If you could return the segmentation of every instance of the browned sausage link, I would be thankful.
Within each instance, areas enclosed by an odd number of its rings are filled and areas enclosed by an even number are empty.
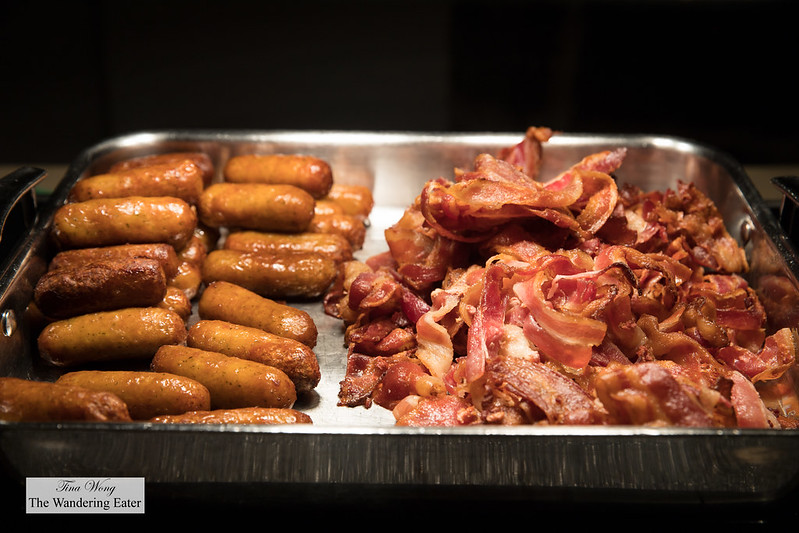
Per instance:
[[[46,272],[38,281],[34,289],[34,301],[45,315],[54,318],[65,318],[77,315],[129,307],[146,307],[157,305],[166,296],[167,278],[159,262],[153,259],[141,258],[131,258],[90,263],[83,266],[56,269]]]
[[[156,306],[174,312],[186,322],[190,319],[192,311],[192,303],[188,293],[189,291],[173,286],[167,286],[163,300]]]
[[[160,347],[151,362],[151,371],[166,372],[185,376],[200,382],[209,389],[212,409],[248,407],[292,407],[296,399],[296,390],[292,381],[284,372],[264,364],[218,353],[185,346],[170,345]]]
[[[209,411],[200,411],[188,412],[177,415],[166,415],[152,418],[150,422],[157,423],[198,424],[313,424],[312,419],[309,415],[295,409],[289,408],[247,407],[234,409],[220,409]]]
[[[11,377],[0,377],[0,420],[19,422],[80,421],[131,421],[127,407],[121,399],[112,393],[96,391],[74,386],[43,381],[36,381]]]
[[[367,218],[370,214],[374,206],[374,199],[371,191],[368,187],[360,185],[353,185],[337,183],[333,185],[326,198],[341,206],[345,214],[358,217],[362,219]]]
[[[175,312],[157,307],[148,308],[130,308],[82,315],[54,322],[46,326],[39,335],[38,342],[39,353],[43,359],[57,366],[68,367],[92,362],[150,358],[160,346],[167,344],[182,344],[186,337],[186,324]]]
[[[231,228],[237,227],[265,231],[301,232],[306,230],[314,214],[314,200],[306,191],[290,185],[243,184],[228,183],[218,183],[205,188],[198,204],[199,219],[206,225],[216,228],[224,227]]]
[[[319,158],[307,155],[281,154],[248,154],[231,157],[227,162],[224,169],[224,180],[233,183],[257,183],[294,185],[307,191],[315,198],[320,198],[328,194],[333,184],[333,176],[331,168],[327,162]]]
[[[342,206],[333,201],[326,198],[316,200],[314,214],[317,215],[341,215],[346,214]]]
[[[114,394],[124,401],[133,420],[146,420],[156,416],[179,414],[191,411],[210,409],[210,394],[207,388],[196,380],[182,376],[161,372],[122,370],[84,370],[65,373],[57,379],[56,383],[81,387],[92,390],[109,392]]]
[[[318,385],[321,377],[318,359],[311,348],[296,340],[278,336],[256,328],[218,320],[200,320],[188,329],[187,344],[188,346],[255,361],[277,368],[285,372],[294,383],[298,392],[310,391]]]
[[[326,233],[338,234],[346,238],[350,243],[353,250],[360,250],[363,246],[366,234],[366,227],[363,221],[356,217],[349,215],[340,215],[331,214],[327,215],[315,215],[311,221],[307,229],[308,232]]]
[[[209,250],[206,246],[203,240],[199,235],[195,234],[192,237],[180,253],[178,254],[178,258],[183,262],[187,262],[201,266],[203,261]]]
[[[88,263],[139,258],[145,258],[157,260],[161,265],[167,278],[168,279],[176,275],[179,263],[179,258],[172,246],[164,243],[148,243],[146,244],[126,244],[101,247],[83,248],[62,251],[57,253],[50,262],[48,268],[52,270],[60,268],[74,268]]]
[[[209,185],[213,179],[215,170],[213,162],[208,154],[201,152],[172,152],[160,154],[150,154],[120,161],[111,166],[107,172],[114,173],[127,170],[133,168],[178,162],[187,159],[192,161],[201,171],[204,185]]]
[[[352,246],[342,235],[319,233],[304,233],[288,234],[242,230],[229,233],[224,242],[223,248],[227,249],[250,252],[283,254],[297,252],[310,252],[317,253],[330,258],[337,262],[351,260],[353,256]]]
[[[107,246],[125,244],[162,243],[170,244],[177,250],[181,250],[191,237],[197,222],[196,214],[190,205],[183,200],[172,197],[145,197],[136,196],[127,198],[97,199],[65,204],[56,211],[53,218],[53,236],[57,244],[62,248],[75,248]]]
[[[76,202],[100,198],[114,198],[134,196],[170,196],[180,198],[191,204],[195,204],[204,188],[202,172],[191,160],[183,160],[178,162],[133,168],[112,173],[99,174],[83,178],[76,183],[70,191],[69,201]]]
[[[201,293],[198,303],[198,314],[201,319],[220,320],[257,328],[276,335],[297,340],[312,348],[316,345],[318,333],[317,327],[310,314],[305,311],[261,296],[243,287],[229,282],[220,281],[209,284]]]
[[[324,293],[336,276],[337,270],[336,262],[319,254],[307,253],[274,254],[245,252],[221,249],[210,252],[203,265],[203,281],[208,284],[215,281],[227,281],[242,286],[264,297],[284,300],[316,298]]]
[[[202,284],[202,265],[198,265],[184,260],[179,266],[177,274],[167,282],[169,286],[178,288],[184,292],[189,299],[193,299],[198,294]]]

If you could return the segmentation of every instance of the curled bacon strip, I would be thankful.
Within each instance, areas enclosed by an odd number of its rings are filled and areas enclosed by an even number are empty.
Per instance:
[[[468,382],[473,382],[482,377],[486,363],[494,359],[498,351],[502,335],[505,316],[505,297],[501,286],[505,271],[501,264],[488,265],[484,272],[479,304],[468,332],[468,340],[466,370],[466,378]]]
[[[528,176],[532,179],[537,179],[540,168],[540,163],[543,151],[542,144],[548,141],[552,137],[553,132],[550,128],[540,127],[531,127],[527,129],[524,139],[517,144],[500,150],[498,157],[510,163],[520,169],[522,173]]]
[[[461,426],[481,423],[478,411],[468,400],[455,396],[448,395],[439,397],[427,398],[416,396],[408,396],[394,408],[394,413],[398,426]]]
[[[595,232],[608,220],[615,209],[618,193],[615,182],[608,174],[619,167],[626,151],[604,152],[588,157],[547,183],[535,181],[507,161],[483,153],[476,158],[474,171],[460,174],[456,183],[443,179],[429,181],[423,189],[420,200],[420,209],[426,221],[441,234],[458,241],[478,242],[494,234],[499,226],[521,219],[538,218],[546,220],[556,225],[582,234]],[[570,208],[579,211],[576,219]]]
[[[713,414],[699,399],[693,390],[684,386],[663,366],[654,362],[648,362],[635,365],[615,366],[598,374],[594,381],[598,397],[609,412],[611,423],[618,424],[653,425],[671,425],[701,427],[713,426]]]
[[[775,416],[769,412],[756,389],[750,380],[746,379],[742,374],[735,372],[731,377],[733,384],[731,390],[731,397],[737,419],[737,423],[738,427],[750,428],[765,428],[778,427],[778,423]]]
[[[439,179],[428,182],[421,193],[421,209],[426,221],[441,234],[453,240],[464,242],[478,242],[494,234],[499,226],[518,219],[540,217],[562,227],[577,229],[577,221],[564,209],[578,199],[583,191],[579,180],[575,175],[573,185],[559,190],[549,190],[537,183],[532,187],[507,181],[497,181],[487,178],[473,178],[456,183]]]
[[[467,271],[461,275],[448,287],[435,290],[431,295],[432,303],[430,310],[421,316],[416,323],[417,340],[418,344],[416,355],[434,377],[442,377],[449,372],[454,356],[454,351],[452,338],[463,322],[457,312],[463,295],[475,281],[479,280],[482,273],[482,268],[477,267]],[[446,323],[445,319],[454,312],[455,316]]]
[[[755,352],[739,346],[725,346],[718,351],[718,358],[744,375],[753,382],[776,379],[780,377],[796,363],[796,341],[793,332],[787,328],[783,328],[766,338],[764,345],[759,351]]]
[[[529,403],[542,413],[546,421],[553,424],[595,424],[603,422],[605,415],[604,410],[599,407],[588,393],[565,375],[549,368],[543,363],[525,360],[515,360],[511,362],[503,357],[489,366],[487,379],[491,385],[492,394],[501,394],[506,397],[512,397],[515,404]],[[530,412],[530,408],[522,404],[521,409]]]
[[[397,272],[409,286],[416,290],[429,291],[444,279],[449,267],[461,264],[463,251],[459,243],[435,231],[429,227],[417,203],[407,209],[399,221],[385,231],[385,237],[392,257],[397,265]]]
[[[545,298],[543,286],[547,280],[545,271],[539,271],[531,279],[517,283],[513,287],[514,292],[529,312],[523,324],[525,334],[545,354],[571,368],[584,368],[592,357],[592,347],[600,345],[605,336],[607,326],[601,321],[578,315],[563,309],[557,309]]]

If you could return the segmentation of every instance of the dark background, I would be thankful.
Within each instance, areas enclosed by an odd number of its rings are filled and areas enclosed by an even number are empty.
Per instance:
[[[791,164],[799,162],[795,71],[799,57],[796,3],[767,0],[563,0],[433,0],[423,1],[293,0],[289,2],[195,1],[38,1],[0,0],[0,55],[2,59],[0,163],[69,162],[82,149],[117,134],[156,129],[349,129],[441,131],[522,131],[534,124],[571,132],[648,133],[682,136],[728,152],[744,164]]]

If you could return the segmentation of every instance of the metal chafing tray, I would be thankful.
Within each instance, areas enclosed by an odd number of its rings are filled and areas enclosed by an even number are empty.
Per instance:
[[[629,427],[523,427],[395,428],[390,412],[380,408],[337,407],[338,385],[344,374],[345,356],[341,323],[322,312],[320,303],[296,303],[313,314],[320,332],[316,349],[323,375],[316,392],[295,405],[312,416],[314,425],[284,426],[177,426],[142,423],[0,423],[0,459],[18,479],[37,476],[143,476],[149,486],[186,488],[219,483],[253,494],[272,494],[295,490],[312,491],[320,496],[367,490],[371,496],[407,491],[417,494],[476,494],[484,491],[522,498],[568,498],[703,502],[769,501],[794,488],[799,478],[799,432],[783,430],[694,429]],[[444,133],[301,131],[159,131],[136,133],[107,140],[83,151],[71,164],[47,203],[36,207],[35,185],[45,174],[39,169],[23,168],[2,180],[4,212],[25,210],[20,223],[4,219],[0,273],[0,375],[54,380],[57,372],[37,359],[34,334],[25,313],[35,282],[44,271],[49,255],[48,227],[54,210],[65,201],[70,188],[80,177],[101,172],[120,159],[158,152],[201,150],[212,156],[218,172],[231,155],[249,152],[288,152],[313,154],[330,161],[336,181],[372,186],[376,204],[361,259],[386,249],[383,230],[396,221],[429,179],[452,176],[454,167],[469,167],[475,155],[518,143],[524,133]],[[660,136],[559,134],[544,146],[543,173],[551,176],[591,153],[624,145],[629,153],[617,176],[620,182],[634,183],[647,190],[674,187],[679,180],[693,181],[718,204],[731,234],[744,244],[752,266],[749,281],[769,299],[768,288],[775,279],[788,287],[789,298],[797,298],[797,256],[789,239],[738,163],[726,155],[686,140]],[[795,325],[795,309],[783,303],[773,317],[783,325]]]

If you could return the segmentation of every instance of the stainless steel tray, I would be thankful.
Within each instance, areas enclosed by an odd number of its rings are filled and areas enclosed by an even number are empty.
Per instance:
[[[620,427],[527,427],[395,428],[391,413],[377,406],[370,409],[337,407],[338,386],[344,374],[345,352],[341,323],[323,313],[320,304],[297,303],[314,315],[320,334],[316,351],[323,375],[314,395],[295,404],[314,418],[311,426],[158,426],[145,423],[0,423],[0,458],[18,479],[35,476],[138,476],[152,486],[183,487],[222,483],[254,493],[284,493],[288,490],[311,490],[321,497],[368,489],[371,496],[406,491],[437,494],[489,491],[517,498],[569,497],[590,500],[619,498],[658,501],[771,501],[799,482],[799,431]],[[118,160],[154,152],[201,150],[212,156],[218,170],[231,155],[247,152],[297,152],[314,154],[330,161],[337,181],[372,186],[376,204],[361,259],[386,249],[383,230],[395,222],[429,179],[452,176],[453,167],[468,167],[479,152],[492,152],[520,141],[524,133],[444,133],[300,131],[165,131],[136,133],[107,140],[85,150],[72,163],[47,204],[39,208],[27,231],[0,260],[0,375],[53,380],[57,371],[39,362],[25,312],[35,282],[45,269],[49,252],[47,234],[51,216],[80,176],[101,172]],[[744,244],[752,266],[750,281],[757,289],[762,280],[780,278],[787,283],[793,296],[797,295],[797,255],[781,227],[737,162],[716,150],[682,139],[643,135],[622,136],[559,134],[544,146],[543,174],[553,174],[595,151],[626,146],[629,153],[617,177],[650,190],[676,186],[678,180],[693,181],[717,203],[732,234]],[[16,203],[30,193],[42,172],[24,168],[18,176]],[[778,320],[792,320],[793,313],[777,313]]]

